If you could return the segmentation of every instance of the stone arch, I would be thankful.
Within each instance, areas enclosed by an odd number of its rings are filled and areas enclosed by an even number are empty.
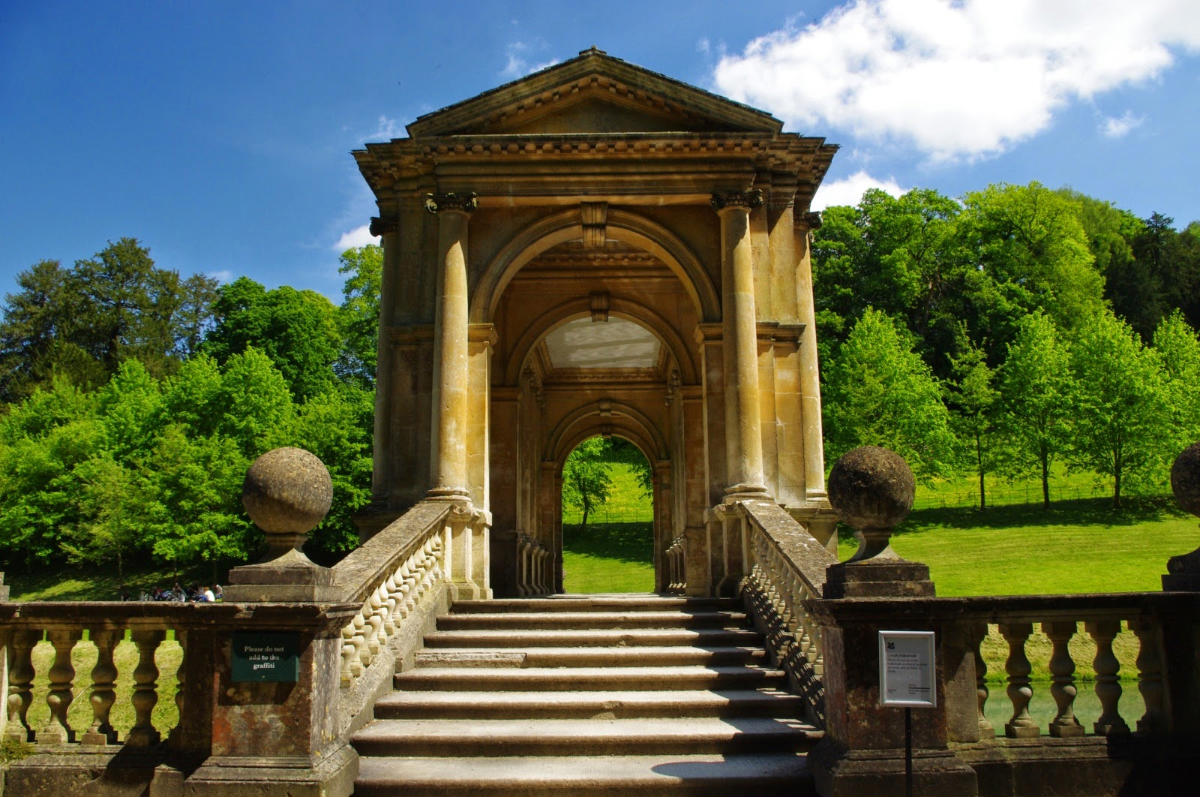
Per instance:
[[[686,384],[694,384],[700,379],[691,352],[679,331],[654,310],[639,303],[618,297],[611,297],[608,313],[637,323],[656,337],[671,353],[681,379]],[[590,300],[584,296],[561,304],[548,310],[526,329],[514,344],[503,376],[505,384],[516,384],[538,342],[547,334],[560,325],[575,319],[591,315]]]
[[[563,418],[547,437],[542,461],[554,463],[558,473],[567,456],[579,443],[595,435],[610,432],[626,438],[640,449],[652,467],[657,463],[670,457],[666,440],[651,420],[635,408],[622,402],[602,399],[578,408]]]
[[[489,323],[493,321],[508,283],[532,259],[554,246],[583,237],[582,211],[576,207],[543,217],[518,231],[486,265],[472,295],[470,314],[472,323]],[[686,244],[665,226],[632,212],[609,208],[607,213],[606,236],[644,250],[660,259],[679,279],[701,318],[707,322],[720,319],[719,295],[711,278],[697,257]]]

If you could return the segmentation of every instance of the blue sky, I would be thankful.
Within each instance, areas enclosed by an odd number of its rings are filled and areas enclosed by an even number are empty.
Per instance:
[[[88,2],[0,0],[0,292],[14,291],[16,274],[45,258],[71,264],[125,235],[141,239],[161,267],[315,289],[337,300],[342,280],[336,270],[339,244],[361,241],[374,204],[349,152],[366,142],[399,136],[414,118],[595,46],[615,56],[773,112],[792,130],[841,144],[818,204],[853,203],[869,184],[895,191],[924,186],[955,196],[999,182],[1069,186],[1145,217],[1158,210],[1182,225],[1200,218],[1200,3],[1188,0],[856,0],[845,2],[492,2]]]

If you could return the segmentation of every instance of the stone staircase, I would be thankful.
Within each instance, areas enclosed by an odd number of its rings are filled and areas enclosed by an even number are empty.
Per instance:
[[[458,602],[426,639],[415,668],[395,675],[395,691],[376,703],[375,720],[353,736],[361,760],[356,795],[522,795],[586,797],[590,795],[801,795],[814,793],[804,754],[822,734],[804,721],[802,700],[786,691],[786,675],[770,666],[761,643],[737,601],[624,595]]]

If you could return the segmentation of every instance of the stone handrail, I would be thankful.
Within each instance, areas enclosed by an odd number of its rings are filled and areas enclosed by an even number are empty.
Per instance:
[[[333,567],[334,593],[360,607],[342,630],[339,715],[345,732],[369,721],[373,704],[389,687],[398,662],[401,668],[411,661],[425,631],[431,629],[434,618],[456,597],[484,597],[487,561],[486,538],[487,515],[452,502],[426,501],[416,505]]]
[[[778,665],[787,671],[793,687],[806,699],[811,720],[820,725],[824,720],[823,650],[820,627],[807,608],[807,601],[821,597],[826,568],[837,559],[783,509],[770,501],[740,501],[726,519],[736,522],[736,545],[740,550],[730,551],[733,541],[726,535],[726,562],[740,563],[743,574],[740,590]]]

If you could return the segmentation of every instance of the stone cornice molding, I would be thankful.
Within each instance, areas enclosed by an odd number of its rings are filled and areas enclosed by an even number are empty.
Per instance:
[[[745,191],[716,192],[712,194],[711,203],[713,209],[719,213],[726,210],[742,209],[747,211],[761,207],[764,202],[764,194],[762,190],[756,188]]]
[[[425,195],[425,209],[429,212],[435,214],[443,212],[456,212],[468,214],[478,208],[478,198],[475,192],[465,193],[445,192],[447,193],[429,193]]]

